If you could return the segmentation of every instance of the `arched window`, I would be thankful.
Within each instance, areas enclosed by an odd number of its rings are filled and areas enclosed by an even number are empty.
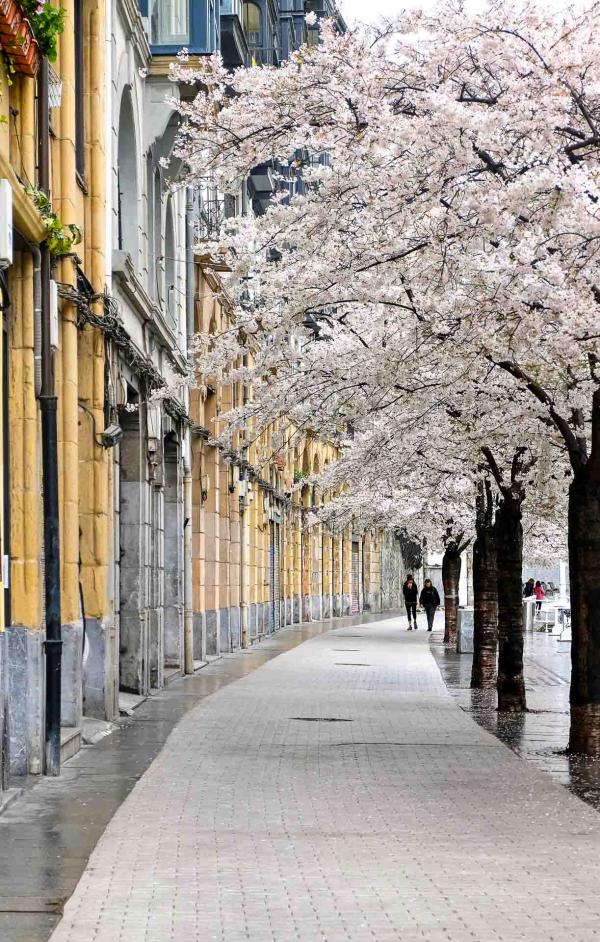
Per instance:
[[[244,28],[249,46],[257,47],[261,47],[261,36],[262,32],[261,23],[261,11],[259,6],[253,2],[244,2]]]
[[[165,229],[165,303],[167,315],[167,320],[171,326],[175,327],[177,323],[176,256],[176,245],[172,201],[169,200],[167,206]]]
[[[133,108],[129,91],[125,91],[122,98],[119,121],[117,169],[117,240],[119,249],[130,254],[135,268],[138,267],[138,192],[137,165],[137,152]]]
[[[162,191],[160,174],[158,170],[155,170],[153,180],[153,197],[152,201],[153,217],[153,238],[155,249],[154,277],[150,292],[152,297],[156,299],[158,303],[162,303],[163,297],[164,258],[163,253],[164,245],[162,237]]]
[[[153,201],[154,197],[153,188],[153,164],[152,155],[148,154],[146,162],[146,179],[147,203],[146,207],[147,225],[146,229],[147,247],[147,256],[148,292],[150,296],[154,295],[156,255],[156,246],[154,220],[154,210]]]

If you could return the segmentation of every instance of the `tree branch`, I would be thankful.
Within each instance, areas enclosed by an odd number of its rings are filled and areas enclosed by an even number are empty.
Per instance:
[[[517,364],[511,360],[495,361],[488,355],[488,360],[523,383],[539,402],[548,408],[549,414],[556,428],[562,436],[567,448],[573,469],[577,472],[584,466],[587,460],[587,454],[584,443],[580,441],[571,428],[566,418],[557,411],[553,400],[549,393],[529,374]]]

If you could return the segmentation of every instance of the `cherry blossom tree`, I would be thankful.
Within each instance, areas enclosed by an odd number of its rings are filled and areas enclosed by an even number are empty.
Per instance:
[[[202,86],[196,97],[181,104],[183,123],[178,149],[190,185],[212,173],[223,190],[235,193],[256,166],[272,167],[277,193],[267,213],[233,220],[221,243],[211,247],[218,264],[230,266],[229,290],[238,299],[232,329],[224,337],[199,342],[201,369],[234,375],[254,384],[253,419],[259,424],[287,411],[296,423],[333,435],[350,422],[359,430],[376,415],[389,424],[413,400],[443,450],[430,399],[441,401],[450,389],[471,387],[473,404],[484,373],[506,376],[531,418],[570,462],[569,523],[573,648],[571,750],[600,754],[600,644],[594,622],[600,590],[600,407],[597,261],[598,235],[599,6],[593,5],[575,13],[495,2],[474,13],[449,3],[431,15],[409,14],[383,30],[336,35],[326,24],[320,46],[298,51],[279,69],[250,69],[228,74],[215,58],[196,70],[181,62],[177,78]],[[520,545],[520,513],[530,458],[509,434],[499,462],[492,450],[485,456],[501,496],[506,560],[510,552],[511,621],[516,624],[516,546]],[[515,661],[508,675],[519,702],[522,688]],[[566,488],[557,474],[555,496],[559,505]],[[246,420],[240,412],[230,417],[233,430]],[[500,417],[506,414],[507,400],[497,403]],[[372,459],[384,474],[384,457]]]

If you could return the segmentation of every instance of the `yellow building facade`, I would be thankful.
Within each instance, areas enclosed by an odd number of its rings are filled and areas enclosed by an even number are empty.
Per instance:
[[[52,246],[50,291],[54,384],[56,397],[60,527],[60,605],[63,637],[62,712],[64,753],[78,748],[82,714],[83,609],[89,617],[110,618],[108,581],[111,473],[107,451],[98,444],[97,431],[104,427],[104,338],[100,332],[79,322],[81,292],[102,295],[105,278],[105,197],[106,161],[103,123],[96,118],[104,113],[104,2],[65,0],[65,29],[58,38],[58,54],[50,75],[48,108],[49,130],[48,150],[49,194],[45,205],[40,188],[43,123],[40,110],[40,76],[24,74],[9,56],[0,62],[0,179],[9,182],[12,194],[13,259],[4,272],[3,391],[3,502],[4,564],[2,663],[3,681],[4,767],[15,774],[38,773],[44,769],[45,678],[43,489],[40,400],[43,317],[41,296],[40,247],[52,238],[51,225],[62,223],[70,241]]]
[[[399,601],[401,560],[398,542],[385,533],[331,532],[313,519],[313,510],[326,498],[308,480],[336,457],[335,447],[310,434],[299,437],[283,418],[244,450],[226,451],[212,444],[222,415],[251,391],[214,384],[206,377],[191,391],[184,381],[192,333],[216,331],[227,317],[219,272],[194,252],[194,195],[173,188],[169,159],[179,120],[170,97],[180,92],[169,80],[169,58],[151,50],[148,20],[132,0],[63,0],[65,20],[51,69],[44,67],[31,30],[18,47],[8,45],[6,22],[0,30],[0,41],[10,57],[0,57],[0,235],[12,233],[13,251],[0,259],[0,291],[3,321],[0,343],[0,537],[0,790],[9,786],[9,777],[49,772],[49,719],[59,723],[61,761],[78,751],[88,719],[110,721],[174,679],[289,624],[396,607]],[[58,549],[48,552],[52,481],[57,481]],[[47,400],[56,403],[56,459],[48,463]],[[17,0],[1,0],[0,19],[9,8],[15,30],[28,30],[15,15]],[[59,685],[53,667],[58,649],[63,654]],[[50,695],[58,689],[60,710]]]
[[[199,387],[191,395],[193,519],[193,602],[197,660],[235,649],[285,625],[400,606],[402,561],[399,542],[383,531],[360,533],[349,527],[342,533],[333,533],[315,520],[313,511],[328,498],[309,481],[336,457],[335,446],[310,434],[299,435],[283,418],[244,450],[239,446],[228,452],[213,443],[220,430],[219,416],[242,403],[244,396],[252,394],[239,386],[216,386],[209,377],[199,377]],[[209,257],[197,257],[196,331],[207,335],[226,329],[229,315],[221,300],[227,295]]]

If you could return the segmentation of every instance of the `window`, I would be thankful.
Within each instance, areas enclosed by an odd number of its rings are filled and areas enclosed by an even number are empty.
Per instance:
[[[175,251],[176,253],[176,247],[174,223],[172,202],[170,199],[167,206],[165,230],[165,302],[167,316],[167,320],[171,326],[176,327],[177,323],[177,306],[176,265]]]
[[[246,2],[244,5],[244,28],[249,46],[261,47],[261,11],[258,5],[252,2]]]
[[[123,96],[120,113],[118,140],[117,173],[117,206],[118,248],[130,254],[136,271],[138,266],[138,191],[136,142],[133,111],[130,94],[126,91]]]
[[[154,191],[153,187],[154,179],[153,163],[151,153],[147,157],[147,166],[146,170],[147,176],[147,204],[146,208],[147,212],[147,266],[148,292],[151,297],[154,295],[155,287],[156,257],[157,253],[156,248],[154,218]]]
[[[187,44],[190,40],[188,5],[188,0],[152,0],[150,17],[151,27],[151,44],[156,45],[168,45]]]
[[[155,250],[154,281],[151,292],[152,296],[154,296],[158,303],[162,303],[162,280],[164,272],[164,260],[162,234],[162,191],[160,174],[158,170],[154,171],[154,178],[153,197],[152,201],[153,205],[153,238]]]
[[[76,171],[81,180],[85,180],[85,57],[84,53],[85,45],[83,11],[83,0],[75,0],[74,9],[74,41],[75,75],[75,149]]]

